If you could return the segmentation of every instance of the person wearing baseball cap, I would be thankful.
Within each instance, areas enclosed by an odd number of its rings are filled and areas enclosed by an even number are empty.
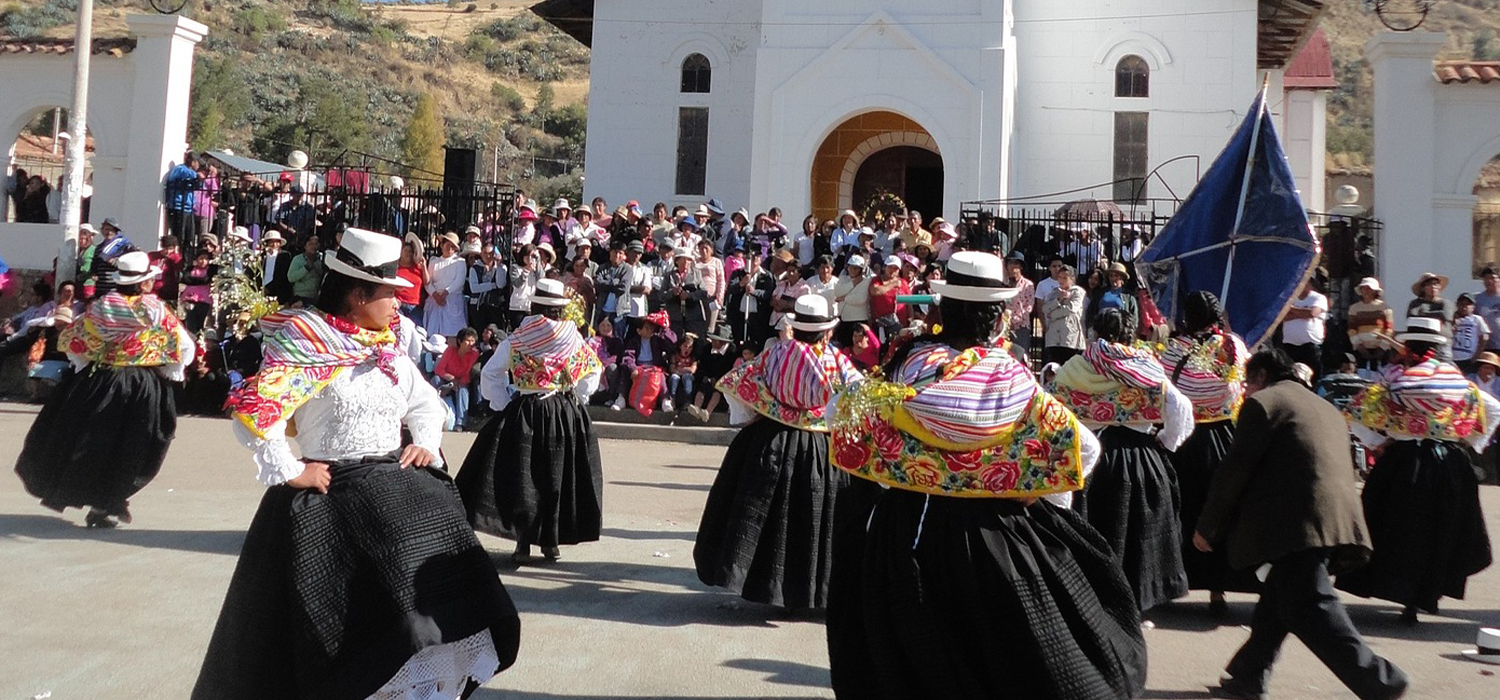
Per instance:
[[[725,588],[749,601],[796,610],[822,609],[827,605],[834,532],[831,515],[849,477],[831,466],[826,407],[835,392],[864,379],[847,355],[827,342],[838,321],[828,300],[818,294],[798,296],[784,320],[792,336],[724,375],[717,385],[729,403],[732,421],[740,424],[755,416],[735,437],[724,458],[708,495],[692,554],[699,579],[706,585]],[[806,504],[824,517],[807,517]]]

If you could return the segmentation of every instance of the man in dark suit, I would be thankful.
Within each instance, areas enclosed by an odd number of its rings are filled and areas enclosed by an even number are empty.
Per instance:
[[[772,310],[772,301],[776,284],[775,277],[761,266],[764,254],[757,246],[749,249],[748,264],[744,269],[735,272],[728,282],[728,292],[726,302],[728,319],[738,342],[748,342],[758,349],[774,334],[769,321]]]
[[[261,239],[260,246],[265,257],[262,273],[263,292],[269,297],[277,299],[284,306],[297,301],[288,275],[294,256],[283,249],[284,240],[277,229],[269,229]]]
[[[1329,576],[1362,563],[1369,558],[1370,542],[1356,488],[1344,415],[1297,380],[1291,358],[1279,348],[1254,354],[1247,365],[1246,400],[1240,412],[1233,447],[1215,475],[1194,536],[1194,546],[1207,553],[1215,546],[1227,547],[1229,565],[1241,569],[1269,564],[1260,601],[1255,608],[1250,637],[1229,663],[1218,690],[1222,698],[1265,698],[1270,670],[1287,635],[1294,634],[1362,700],[1389,700],[1404,695],[1409,681],[1400,669],[1372,652],[1362,640],[1333,589]]]

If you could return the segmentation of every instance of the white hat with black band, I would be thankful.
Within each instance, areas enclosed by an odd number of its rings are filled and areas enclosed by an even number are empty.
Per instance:
[[[840,321],[832,312],[828,298],[818,294],[805,294],[796,299],[792,313],[786,316],[787,324],[795,330],[812,332],[825,331],[836,327]]]
[[[980,303],[1002,303],[1018,295],[1021,289],[1007,286],[1005,280],[1005,262],[999,257],[989,253],[970,251],[961,251],[953,254],[948,264],[945,279],[930,282],[932,294],[945,298]]]
[[[1404,343],[1414,341],[1431,343],[1439,345],[1446,345],[1451,341],[1442,331],[1441,320],[1429,318],[1415,317],[1407,319],[1406,330],[1397,335],[1397,341]]]
[[[148,254],[140,251],[133,251],[120,256],[115,262],[116,270],[112,275],[112,280],[115,284],[123,286],[137,284],[156,277],[160,272],[152,266]]]
[[[561,281],[553,279],[542,279],[537,282],[536,289],[531,301],[533,305],[550,306],[557,307],[566,306],[570,301],[566,294],[564,285]]]
[[[345,230],[338,250],[326,259],[329,270],[360,280],[409,289],[413,284],[397,275],[402,245],[402,240],[392,236],[373,231],[351,227]]]

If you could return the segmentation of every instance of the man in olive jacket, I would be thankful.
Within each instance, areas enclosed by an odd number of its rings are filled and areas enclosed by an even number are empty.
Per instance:
[[[1342,414],[1296,379],[1292,359],[1275,348],[1257,353],[1247,364],[1246,400],[1239,415],[1233,447],[1215,475],[1194,536],[1195,547],[1206,552],[1217,546],[1226,546],[1229,565],[1241,569],[1270,564],[1252,621],[1251,636],[1228,664],[1218,692],[1230,698],[1266,698],[1270,669],[1287,634],[1294,634],[1361,700],[1386,700],[1400,697],[1409,685],[1406,675],[1392,663],[1373,654],[1354,627],[1333,588],[1329,575],[1368,560],[1370,543],[1355,482],[1347,425]]]

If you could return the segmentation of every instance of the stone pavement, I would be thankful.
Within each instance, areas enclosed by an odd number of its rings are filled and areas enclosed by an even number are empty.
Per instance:
[[[724,448],[663,443],[605,441],[605,529],[603,541],[566,549],[561,563],[500,572],[522,614],[522,648],[517,665],[474,696],[479,700],[830,697],[823,623],[816,617],[793,619],[700,585],[692,571],[691,550],[697,520]],[[132,501],[135,523],[113,531],[86,531],[76,510],[60,516],[37,505],[10,474],[0,476],[0,680],[0,700],[24,700],[50,691],[52,699],[184,699],[192,686],[247,525],[261,495],[247,452],[234,444],[226,421],[186,417],[160,477]],[[1395,606],[1359,600],[1349,602],[1355,621],[1379,653],[1389,656],[1414,677],[1412,699],[1500,698],[1500,668],[1462,660],[1458,651],[1472,647],[1478,625],[1500,626],[1500,572],[1493,568],[1470,581],[1469,601],[1445,601],[1445,614],[1410,630],[1399,625]],[[1142,697],[1163,700],[1205,698],[1222,665],[1243,639],[1254,597],[1232,595],[1233,619],[1221,627],[1205,617],[1206,597],[1197,594],[1153,614],[1155,627],[1146,631],[1151,655],[1150,690]],[[1317,700],[1353,698],[1298,642],[1291,641],[1277,669],[1272,689],[1276,698]],[[11,467],[36,410],[32,406],[0,403],[0,464]],[[1500,534],[1500,487],[1485,487],[1483,496],[1491,530]],[[454,434],[445,439],[445,453],[460,463],[473,436]],[[500,562],[507,558],[509,542],[480,536]]]

